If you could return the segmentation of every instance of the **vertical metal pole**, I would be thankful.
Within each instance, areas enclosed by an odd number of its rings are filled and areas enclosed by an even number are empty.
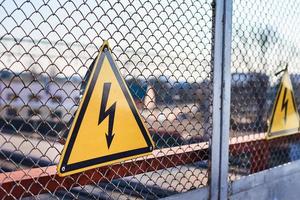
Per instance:
[[[230,115],[231,81],[231,52],[232,30],[232,0],[225,0],[223,18],[223,31],[224,35],[223,46],[223,75],[222,79],[223,83],[222,102],[222,123],[221,138],[220,167],[220,193],[219,198],[228,200],[228,181],[229,151]]]
[[[210,195],[210,199],[215,200],[219,199],[223,200],[228,199],[228,159],[229,139],[230,117],[230,94],[231,76],[230,67],[231,65],[230,61],[231,51],[232,9],[232,0],[215,0],[215,11],[214,32],[213,30],[214,37],[213,46],[214,44],[213,59],[213,85],[214,83],[213,92],[213,128],[211,156],[211,176]]]
[[[211,159],[210,157],[211,162],[210,171],[211,169],[210,178],[210,200],[217,200],[219,195],[219,184],[220,152],[220,145],[221,111],[221,97],[222,83],[221,79],[222,77],[221,62],[222,54],[220,50],[222,46],[220,40],[222,39],[221,34],[219,34],[220,25],[221,21],[220,14],[217,15],[219,19],[216,19],[216,4],[215,0],[212,5],[213,15],[212,14],[213,20],[212,30],[213,36],[212,35],[213,41],[212,46],[213,44],[212,53],[213,57],[212,61],[213,69],[213,117],[212,115],[213,121],[213,128],[211,148]],[[218,10],[220,10],[220,6],[218,6]]]

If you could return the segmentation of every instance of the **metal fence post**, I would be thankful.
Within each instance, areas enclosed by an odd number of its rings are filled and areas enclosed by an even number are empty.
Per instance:
[[[211,158],[212,162],[211,167],[211,176],[210,197],[212,200],[221,199],[227,199],[228,181],[227,183],[228,171],[228,160],[229,138],[230,112],[230,94],[231,76],[230,71],[231,41],[231,36],[232,28],[231,24],[232,12],[232,0],[216,0],[215,3],[214,41],[213,62],[213,79],[214,83],[213,92],[213,130],[212,143]]]

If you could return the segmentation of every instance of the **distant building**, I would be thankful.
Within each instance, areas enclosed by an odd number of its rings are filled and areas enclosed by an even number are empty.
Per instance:
[[[5,72],[0,73],[1,80],[0,83],[0,95],[1,93],[0,104],[1,112],[0,114],[2,118],[10,118],[31,119],[38,120],[55,121],[63,119],[64,121],[68,121],[72,116],[79,102],[79,97],[81,81],[78,79],[71,79],[71,80],[59,78],[53,78],[52,81],[49,77],[28,72],[24,73],[16,74]]]

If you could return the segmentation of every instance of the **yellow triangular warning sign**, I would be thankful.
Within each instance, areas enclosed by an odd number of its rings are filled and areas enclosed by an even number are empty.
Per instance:
[[[60,176],[64,176],[84,171],[90,169],[126,160],[148,154],[153,150],[154,144],[148,131],[141,119],[130,92],[127,87],[125,82],[115,64],[107,42],[104,42],[96,59],[92,64],[92,71],[89,77],[89,80],[82,99],[68,135],[57,170]]]
[[[274,138],[297,133],[299,128],[299,117],[297,107],[295,103],[294,93],[293,90],[291,81],[288,73],[287,70],[284,73],[280,83],[276,98],[275,103],[273,107],[272,116],[268,130],[267,139],[272,139]]]

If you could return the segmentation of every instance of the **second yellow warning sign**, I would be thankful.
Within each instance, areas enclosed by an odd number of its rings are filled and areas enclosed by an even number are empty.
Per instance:
[[[296,104],[295,105],[295,101],[294,94],[292,84],[288,73],[286,69],[283,75],[276,98],[275,103],[273,109],[272,116],[270,121],[270,125],[268,130],[267,139],[272,139],[274,138],[297,133],[299,128],[299,116]]]

